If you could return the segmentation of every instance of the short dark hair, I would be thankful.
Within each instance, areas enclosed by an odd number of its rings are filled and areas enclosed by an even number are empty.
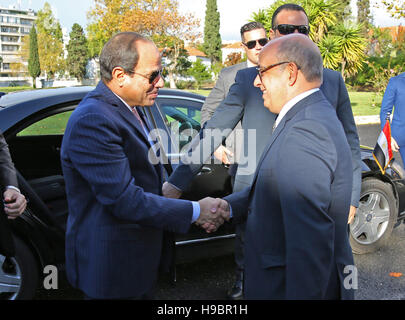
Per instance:
[[[263,25],[259,22],[258,22],[255,21],[244,24],[241,28],[240,31],[242,41],[244,41],[244,33],[254,30],[258,29],[262,29],[266,31]]]
[[[272,17],[272,29],[275,29],[277,26],[275,24],[277,16],[282,10],[298,11],[302,11],[306,15],[308,20],[309,20],[307,14],[304,9],[304,8],[299,5],[291,3],[287,3],[287,4],[282,5],[275,10]]]
[[[122,67],[126,73],[132,73],[137,65],[139,59],[139,55],[137,47],[137,42],[142,40],[145,41],[150,41],[150,40],[135,32],[122,32],[114,35],[104,46],[100,55],[100,71],[101,79],[105,82],[110,82],[112,79],[112,72],[115,67]]]

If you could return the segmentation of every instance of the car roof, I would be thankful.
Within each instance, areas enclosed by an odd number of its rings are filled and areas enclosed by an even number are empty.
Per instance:
[[[48,89],[21,91],[6,94],[0,97],[0,130],[4,132],[12,127],[22,120],[32,115],[55,105],[61,105],[73,102],[78,102],[84,98],[87,94],[95,88],[91,86],[82,86],[78,87],[69,87],[53,89]],[[159,97],[184,97],[192,99],[202,100],[206,97],[196,94],[174,89],[159,89]]]

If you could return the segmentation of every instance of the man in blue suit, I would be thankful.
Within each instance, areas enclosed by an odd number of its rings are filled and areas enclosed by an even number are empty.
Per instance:
[[[400,152],[403,163],[405,164],[405,73],[398,74],[398,76],[391,78],[387,86],[382,102],[380,115],[381,125],[381,129],[385,125],[387,113],[392,113],[393,108],[395,107],[391,125],[392,141],[392,150],[396,152]]]
[[[355,292],[345,284],[345,268],[354,265],[347,233],[347,224],[352,188],[352,163],[345,133],[333,107],[320,89],[323,75],[322,60],[318,47],[307,37],[296,33],[271,41],[262,51],[259,58],[259,73],[254,83],[262,92],[265,107],[278,116],[272,136],[268,141],[255,172],[252,186],[225,198],[230,204],[235,223],[247,219],[245,238],[245,298],[250,299],[353,299]]]
[[[263,105],[261,90],[253,85],[258,71],[254,68],[247,68],[238,72],[227,97],[216,110],[212,118],[207,123],[204,129],[218,129],[222,130],[231,129],[242,119],[244,145],[241,151],[233,191],[237,192],[251,185],[258,162],[268,141],[272,134],[272,128],[277,115],[268,111]],[[320,89],[336,111],[338,118],[342,124],[349,144],[353,170],[353,183],[349,221],[351,221],[359,204],[361,185],[361,161],[359,140],[347,90],[339,72],[323,68],[323,82]],[[308,36],[309,28],[308,18],[303,8],[294,4],[287,4],[279,7],[275,12],[272,19],[273,28],[270,32],[270,38],[275,39],[290,33],[302,33]],[[169,197],[179,197],[182,190],[185,190],[191,181],[192,177],[200,171],[202,164],[181,164],[169,178],[169,182],[164,184],[163,194]],[[235,245],[243,248],[244,239],[243,234],[244,224],[237,226],[238,230]],[[237,262],[237,269],[243,269],[243,250]],[[210,156],[210,152],[206,152],[201,163]],[[201,137],[205,134],[203,129],[199,136]],[[252,129],[255,134],[252,137]],[[214,145],[212,151],[217,147]]]
[[[89,299],[152,299],[159,265],[168,263],[162,257],[170,258],[168,249],[173,242],[165,241],[163,229],[172,232],[187,233],[192,222],[208,227],[212,232],[223,220],[215,210],[221,200],[207,198],[198,202],[169,199],[160,196],[163,179],[161,162],[148,160],[151,145],[149,138],[150,127],[138,107],[152,106],[164,83],[161,74],[161,56],[154,43],[134,32],[124,32],[116,35],[107,42],[100,56],[101,80],[96,88],[85,97],[70,117],[63,140],[61,156],[69,209],[66,236],[66,266],[67,276],[73,287],[81,289]]]

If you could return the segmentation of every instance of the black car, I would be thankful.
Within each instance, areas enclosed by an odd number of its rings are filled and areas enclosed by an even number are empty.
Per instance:
[[[0,98],[0,128],[8,142],[11,154],[18,173],[20,188],[29,200],[28,207],[21,217],[10,222],[16,242],[15,272],[9,273],[2,269],[4,257],[0,255],[0,298],[11,299],[28,299],[33,297],[48,264],[56,266],[63,271],[64,257],[64,235],[68,210],[65,192],[65,187],[60,160],[60,149],[65,127],[70,114],[82,99],[94,87],[74,87],[72,88],[48,89],[6,94]],[[404,208],[405,195],[403,170],[394,163],[384,176],[379,173],[369,150],[363,148],[363,184],[361,202],[355,222],[351,226],[351,237],[353,249],[358,252],[366,252],[381,246],[389,236],[393,227],[404,215],[398,215]],[[161,89],[154,106],[146,109],[147,116],[153,126],[159,130],[159,134],[170,161],[165,167],[168,174],[175,168],[181,148],[185,146],[200,129],[201,108],[205,98],[203,96],[176,90]],[[188,235],[178,235],[176,239],[177,261],[200,257],[224,254],[233,250],[234,228],[227,223],[215,233],[209,235],[193,225]],[[182,197],[191,200],[198,200],[206,196],[221,197],[228,195],[231,191],[231,183],[227,166],[213,163],[205,165]],[[373,224],[371,230],[378,229],[377,234],[370,233],[366,227],[369,222]],[[383,220],[378,214],[384,212]],[[382,208],[378,212],[375,207]]]
[[[369,253],[375,251],[387,243],[394,227],[399,226],[405,219],[405,172],[399,161],[393,159],[389,166],[383,175],[372,155],[373,149],[368,147],[361,146],[362,166],[362,182],[360,202],[354,221],[350,224],[350,241],[353,252],[358,254]]]

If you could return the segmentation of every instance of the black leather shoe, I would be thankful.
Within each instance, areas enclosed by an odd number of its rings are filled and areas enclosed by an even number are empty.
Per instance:
[[[230,290],[227,295],[227,298],[230,300],[240,300],[244,298],[243,295],[243,271],[238,271],[236,275],[236,280],[233,286]]]

